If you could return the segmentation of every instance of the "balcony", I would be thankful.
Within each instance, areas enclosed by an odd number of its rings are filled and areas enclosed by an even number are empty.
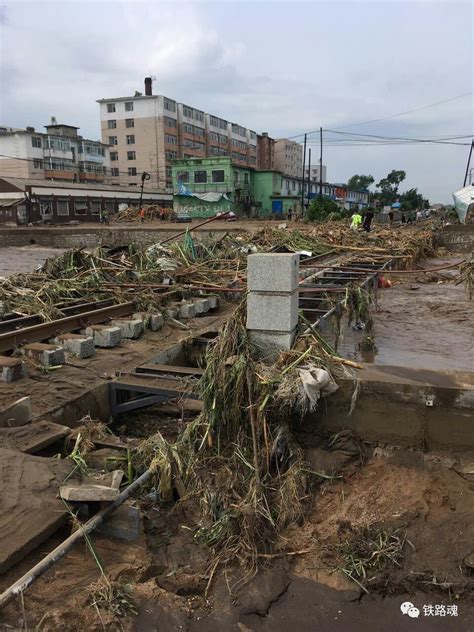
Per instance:
[[[79,175],[79,181],[82,182],[104,182],[105,178],[105,174],[86,172],[80,172]]]
[[[48,179],[61,180],[73,182],[77,181],[77,172],[70,170],[45,169],[45,178]]]

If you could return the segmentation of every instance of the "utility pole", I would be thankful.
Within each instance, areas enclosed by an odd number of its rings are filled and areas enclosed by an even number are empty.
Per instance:
[[[472,154],[474,145],[474,140],[472,140],[467,164],[466,169],[463,186],[464,188],[466,185],[466,184],[468,176],[470,164]]]
[[[143,172],[141,176],[141,189],[139,206],[139,210],[141,210],[142,206],[142,202],[144,185],[145,181],[150,179],[151,177],[149,173],[145,172]]]
[[[319,197],[321,200],[322,196],[322,171],[323,149],[323,140],[322,127],[320,127],[320,151],[319,172]]]
[[[310,194],[311,178],[311,148],[309,148],[309,156],[308,173],[307,184],[308,182],[307,201],[309,207]]]
[[[303,163],[303,170],[302,177],[301,182],[302,180],[301,202],[301,216],[304,217],[304,193],[305,175],[306,155],[307,135],[305,132],[304,138],[304,142]]]

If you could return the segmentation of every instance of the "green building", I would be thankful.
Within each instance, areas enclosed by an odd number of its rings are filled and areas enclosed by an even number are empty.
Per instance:
[[[236,214],[250,216],[252,203],[252,169],[240,167],[232,164],[231,157],[217,157],[215,158],[193,158],[174,160],[172,167],[173,191],[173,206],[175,213],[187,214],[192,217],[212,217],[215,213],[233,210]]]
[[[301,210],[301,195],[297,193],[293,193],[285,190],[283,186],[284,179],[282,174],[278,171],[264,170],[254,171],[253,178],[253,193],[254,205],[258,213],[258,217],[281,216],[287,216],[290,211],[295,214]]]
[[[188,215],[194,218],[202,218],[211,217],[220,212],[232,211],[239,216],[250,217],[286,217],[289,211],[299,212],[301,208],[301,181],[296,180],[295,185],[289,186],[287,176],[283,177],[280,172],[271,170],[255,170],[234,165],[230,157],[217,157],[213,158],[191,158],[175,160],[172,166],[173,192],[173,206],[175,213]]]

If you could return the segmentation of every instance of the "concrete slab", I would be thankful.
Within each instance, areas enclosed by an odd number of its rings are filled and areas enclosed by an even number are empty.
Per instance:
[[[286,333],[293,331],[297,325],[298,321],[298,295],[296,291],[292,294],[278,295],[249,292],[247,299],[247,328],[252,330],[285,332]]]
[[[65,356],[64,351],[60,345],[43,343],[32,343],[24,346],[22,351],[26,356],[31,358],[45,367],[50,367],[63,365],[65,362]]]
[[[206,298],[202,298],[198,299],[195,299],[193,302],[195,309],[196,315],[202,314],[208,312],[210,308],[209,300]]]
[[[1,356],[0,359],[0,381],[10,383],[20,379],[25,373],[24,365],[21,358],[17,358]]]
[[[159,331],[163,327],[164,321],[164,316],[160,313],[139,312],[132,315],[135,318],[140,318],[143,320],[145,327],[150,329],[152,331]]]
[[[277,253],[259,253],[249,255],[247,259],[247,287],[250,292],[254,291],[265,292],[292,292],[297,289],[299,281],[298,277],[299,267],[299,255],[295,254]]]
[[[168,307],[165,311],[167,317],[170,318],[175,318],[178,316],[178,312],[179,310],[175,307]]]
[[[275,360],[282,350],[287,350],[292,348],[296,335],[296,330],[293,332],[284,333],[253,330],[249,330],[249,334],[251,341],[256,347],[257,354],[262,360],[269,361]]]
[[[95,349],[94,340],[92,336],[70,333],[62,334],[53,339],[53,343],[60,346],[67,351],[76,357],[83,359],[91,357],[95,354]]]
[[[97,527],[96,532],[106,537],[110,537],[129,542],[133,541],[139,538],[143,531],[140,510],[136,507],[132,505],[133,501],[127,501],[117,509],[109,518],[103,523]]]
[[[105,348],[112,348],[119,345],[122,340],[121,327],[102,325],[94,325],[86,328],[85,333],[93,338],[95,346]]]
[[[120,328],[121,332],[122,338],[127,339],[136,339],[140,337],[144,331],[144,323],[143,319],[137,318],[123,318],[119,319],[112,319],[112,325]]]
[[[17,400],[5,408],[0,411],[0,428],[16,427],[25,425],[31,422],[32,416],[31,398],[27,396]]]
[[[195,317],[196,313],[196,308],[194,304],[192,303],[183,303],[180,305],[179,312],[179,318],[182,319],[190,319]]]
[[[70,428],[47,421],[41,421],[18,427],[4,428],[0,428],[0,447],[11,449],[15,449],[28,454],[34,454],[46,447],[66,437],[70,432]]]
[[[61,499],[57,498],[57,491],[61,481],[68,475],[72,468],[72,462],[67,459],[63,460],[33,456],[14,450],[0,448],[0,518],[0,573],[3,573],[42,543],[63,524],[67,521],[69,515]]]
[[[59,491],[61,499],[68,501],[97,502],[101,502],[105,501],[110,502],[115,500],[119,495],[119,489],[103,485],[93,484],[79,484],[69,483],[60,487]]]

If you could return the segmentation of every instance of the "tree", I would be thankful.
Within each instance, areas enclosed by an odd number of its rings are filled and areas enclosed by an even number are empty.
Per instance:
[[[424,200],[423,196],[418,192],[416,188],[412,188],[400,195],[399,199],[403,210],[411,211],[420,209],[424,208],[426,200]]]
[[[344,214],[339,207],[336,202],[328,198],[322,197],[323,198],[319,198],[314,199],[309,208],[307,214],[307,218],[311,221],[323,221],[332,215],[334,219],[339,219],[344,216]]]
[[[383,204],[391,204],[396,201],[398,194],[398,190],[400,183],[406,178],[406,172],[402,170],[392,170],[386,177],[381,179],[376,185],[380,190],[380,194],[377,196]]]
[[[359,191],[363,189],[368,189],[369,186],[375,182],[373,175],[355,175],[348,179],[347,184],[348,188]]]

